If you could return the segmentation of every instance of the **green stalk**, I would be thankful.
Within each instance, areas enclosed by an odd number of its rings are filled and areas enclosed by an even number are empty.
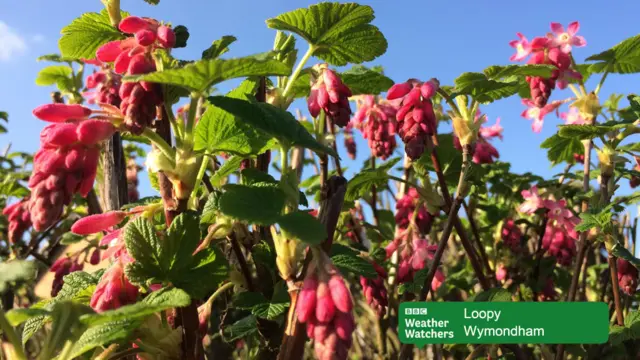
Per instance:
[[[177,146],[179,146],[182,144],[184,135],[183,132],[183,128],[178,124],[171,108],[171,104],[170,104],[166,102],[164,104],[165,112],[170,123],[173,131],[175,135]]]
[[[607,77],[609,72],[608,69],[603,73],[603,75],[594,92],[597,96],[599,92],[605,81]]]
[[[22,347],[21,341],[15,332],[13,327],[11,326],[6,317],[4,310],[0,309],[0,328],[9,341],[13,345],[17,360],[27,360],[26,356]]]
[[[222,294],[227,290],[233,287],[235,285],[231,282],[227,282],[216,290],[207,301],[207,304],[211,305],[210,304],[214,301]]]
[[[202,157],[202,161],[196,179],[195,185],[192,194],[192,196],[197,196],[198,189],[200,188],[203,179],[207,168],[209,163],[209,161],[208,154],[205,152]]]
[[[195,119],[197,111],[200,95],[201,94],[191,94],[191,101],[189,107],[187,122],[185,126],[185,130],[184,134],[185,138],[191,140],[193,137],[193,128],[195,123]]]
[[[282,94],[283,98],[287,95],[291,89],[295,81],[300,74],[304,66],[312,56],[316,49],[314,45],[310,44],[307,51],[301,59],[294,71],[287,81],[287,85]]]
[[[176,154],[175,149],[169,146],[169,144],[150,128],[145,128],[145,129],[142,135],[151,141],[169,160],[175,167],[175,160]]]

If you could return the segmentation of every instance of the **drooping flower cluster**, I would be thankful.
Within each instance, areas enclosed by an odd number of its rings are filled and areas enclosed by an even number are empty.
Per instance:
[[[119,211],[113,211],[101,214],[88,216],[76,221],[71,228],[71,231],[80,235],[87,235],[97,233],[104,231],[111,231],[101,240],[101,245],[109,244],[110,248],[103,253],[103,258],[111,257],[115,260],[102,276],[91,299],[90,304],[93,309],[99,312],[117,308],[137,301],[138,288],[129,282],[125,275],[124,270],[125,265],[133,260],[129,255],[124,247],[124,243],[121,238],[122,229],[114,230],[115,226],[122,222],[129,215],[134,214],[137,210],[134,208],[130,213]]]
[[[51,267],[50,266],[50,271],[55,273],[54,279],[52,284],[51,295],[54,298],[62,288],[64,284],[63,277],[73,272],[79,271],[83,269],[83,263],[80,262],[77,256],[73,258],[72,257],[64,256],[55,261]]]
[[[363,293],[368,304],[376,311],[379,316],[383,316],[385,314],[388,303],[387,291],[384,282],[387,277],[386,271],[374,261],[371,262],[378,275],[376,278],[370,279],[360,275],[360,285],[361,283]]]
[[[580,221],[567,206],[566,200],[562,199],[558,201],[551,199],[544,199],[540,196],[537,186],[533,186],[530,190],[523,190],[521,193],[525,200],[519,207],[520,212],[531,215],[539,209],[546,209],[545,215],[548,219],[543,235],[542,246],[549,254],[555,257],[560,264],[569,266],[576,253],[576,241],[578,237],[575,227]]]
[[[28,207],[29,207],[29,198],[24,199],[11,205],[7,206],[3,209],[2,214],[6,216],[9,222],[8,237],[9,242],[14,244],[20,241],[23,235],[32,225],[31,218]]]
[[[172,29],[153,19],[130,16],[120,21],[119,28],[123,33],[135,35],[124,40],[118,40],[109,42],[99,48],[96,53],[96,57],[103,63],[114,63],[114,70],[117,74],[134,75],[144,74],[155,71],[156,67],[152,57],[153,50],[159,48],[170,49],[175,45],[176,37]],[[161,88],[156,84],[143,81],[122,83],[118,93],[121,99],[120,108],[125,117],[125,127],[134,134],[141,134],[147,126],[151,125],[156,116],[156,106],[162,104],[162,95]]]
[[[634,295],[638,287],[638,278],[639,274],[637,268],[627,261],[621,258],[617,258],[617,277],[620,289],[625,293],[630,296]]]
[[[312,76],[310,94],[307,100],[310,114],[315,118],[320,114],[320,110],[324,111],[330,123],[344,128],[349,122],[352,111],[351,110],[348,98],[352,96],[352,92],[342,81],[336,73],[328,68],[327,64],[319,64],[313,67],[314,76]]]
[[[401,138],[405,144],[405,152],[413,160],[417,159],[421,156],[425,149],[427,139],[436,132],[437,124],[437,119],[433,108],[433,104],[431,99],[439,87],[437,80],[433,79],[423,83],[415,79],[410,79],[406,82],[393,85],[387,93],[387,100],[399,100],[399,108],[396,114],[397,126],[397,130]]]
[[[85,197],[92,188],[96,174],[100,151],[100,143],[112,136],[116,129],[109,121],[87,118],[93,111],[79,105],[51,104],[38,107],[34,111],[35,116],[45,121],[54,122],[42,130],[40,137],[41,147],[34,156],[33,172],[28,184],[32,191],[29,206],[32,224],[36,230],[41,231],[52,225],[62,214],[64,206],[70,203],[73,195],[77,193]]]
[[[501,232],[501,238],[505,245],[515,252],[519,251],[521,248],[521,244],[522,232],[513,219],[509,218],[504,223]]]
[[[371,150],[372,155],[385,160],[391,156],[396,147],[396,140],[397,124],[395,118],[397,110],[387,102],[382,101],[371,95],[363,96],[358,109],[353,119],[356,127],[362,131],[364,138],[368,140],[368,144]]]
[[[398,237],[386,247],[387,257],[390,257],[397,249],[400,258],[398,267],[397,278],[398,283],[404,283],[413,281],[415,273],[425,268],[434,257],[438,245],[429,245],[426,239],[415,237],[410,242],[404,235],[405,239],[398,241]],[[445,279],[444,275],[439,268],[436,272],[431,284],[432,290],[436,291]]]
[[[522,116],[534,120],[532,128],[536,132],[541,132],[544,116],[556,109],[559,103],[548,104],[552,90],[556,87],[563,89],[567,87],[569,79],[581,79],[582,75],[572,67],[571,52],[572,46],[581,47],[586,45],[585,39],[581,36],[576,35],[579,29],[579,22],[572,22],[565,31],[564,27],[558,23],[551,23],[552,32],[543,37],[536,37],[530,42],[523,34],[517,33],[519,40],[510,41],[510,46],[516,48],[516,53],[511,57],[511,61],[523,61],[531,54],[527,64],[544,64],[551,65],[555,67],[550,78],[529,75],[526,79],[529,84],[532,99],[524,99],[523,104],[529,108],[523,112]]]
[[[138,189],[139,180],[138,179],[138,172],[143,168],[137,164],[134,158],[129,158],[127,161],[126,173],[128,196],[129,202],[135,202],[139,200],[140,195]]]
[[[399,229],[404,230],[408,228],[412,221],[417,206],[420,202],[420,196],[418,192],[415,188],[410,188],[404,196],[397,201],[395,217],[396,224]],[[430,231],[433,220],[433,215],[429,212],[424,204],[417,209],[417,214],[415,214],[415,225],[417,226],[417,230],[422,234],[426,234]]]
[[[86,88],[91,90],[83,93],[84,96],[89,104],[107,104],[119,107],[121,103],[119,92],[121,84],[121,76],[106,68],[102,68],[87,77],[85,84]]]
[[[352,311],[353,305],[350,292],[342,277],[326,255],[321,254],[319,259],[309,267],[302,289],[299,294],[296,308],[298,319],[301,323],[306,323],[307,336],[314,341],[314,348],[317,358],[321,360],[329,360],[333,359],[342,360],[346,359],[352,342],[352,334],[355,328],[355,324]]]

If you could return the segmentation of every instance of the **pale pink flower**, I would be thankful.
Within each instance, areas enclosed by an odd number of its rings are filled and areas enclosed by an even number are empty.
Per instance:
[[[585,119],[580,115],[579,110],[575,107],[571,107],[568,112],[561,113],[560,116],[565,122],[566,125],[583,125],[587,123]]]
[[[539,194],[538,190],[537,185],[533,185],[529,190],[522,190],[521,194],[525,200],[519,207],[518,210],[522,213],[528,214],[532,214],[538,209],[543,207],[544,203],[542,199]]]
[[[516,34],[520,40],[514,40],[509,43],[510,46],[516,49],[516,53],[510,57],[510,61],[521,61],[525,59],[531,52],[532,48],[527,38],[522,34],[518,32]]]
[[[561,101],[555,101],[540,108],[535,105],[534,102],[529,99],[522,99],[522,104],[528,107],[522,112],[521,116],[527,119],[533,120],[532,128],[534,132],[539,133],[542,129],[544,122],[544,117],[558,108],[562,103]]]
[[[479,131],[481,136],[486,139],[491,139],[489,138],[497,137],[502,140],[504,138],[503,137],[502,133],[504,129],[503,128],[500,124],[500,118],[497,118],[495,124],[490,126],[485,126],[481,127]]]
[[[566,89],[569,84],[569,79],[580,80],[584,78],[581,73],[577,71],[570,69],[565,70],[554,70],[554,74],[556,74],[556,84],[559,89]]]
[[[558,227],[562,227],[566,229],[570,236],[575,238],[576,234],[574,228],[579,222],[578,218],[567,208],[566,199],[562,199],[558,201],[550,200],[545,200],[544,205],[548,210],[548,218]]]
[[[548,34],[548,38],[551,39],[552,45],[560,48],[562,52],[567,53],[571,52],[572,46],[581,47],[586,46],[586,40],[581,36],[576,35],[579,29],[579,22],[576,21],[569,24],[566,31],[562,25],[558,23],[551,23],[551,29],[553,33]]]

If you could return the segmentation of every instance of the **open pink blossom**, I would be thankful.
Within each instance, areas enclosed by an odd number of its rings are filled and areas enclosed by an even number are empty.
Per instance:
[[[500,118],[497,118],[495,124],[490,126],[485,126],[481,127],[479,131],[481,136],[486,139],[491,139],[489,138],[497,137],[502,140],[504,138],[503,137],[502,133],[504,129],[503,128],[500,124]]]
[[[586,40],[581,36],[576,35],[579,29],[579,22],[576,21],[569,24],[566,30],[561,24],[553,22],[551,25],[552,34],[548,34],[548,38],[551,39],[552,46],[558,46],[562,52],[567,53],[571,52],[572,46],[581,47],[586,46]]]
[[[548,210],[548,216],[550,221],[558,227],[562,227],[566,229],[570,236],[575,238],[577,234],[575,232],[574,228],[579,222],[578,218],[571,211],[567,206],[566,200],[562,199],[558,201],[550,200],[545,200],[544,205]]]
[[[534,102],[529,99],[522,99],[522,104],[528,107],[522,112],[521,116],[527,119],[533,120],[532,128],[534,132],[539,133],[542,129],[544,122],[544,117],[558,108],[562,103],[561,101],[555,101],[542,107],[537,107]]]
[[[579,110],[575,107],[571,107],[568,112],[561,113],[560,116],[565,122],[566,125],[583,125],[587,123],[585,119],[580,115]]]
[[[527,38],[522,34],[518,32],[516,34],[520,40],[514,40],[509,43],[510,46],[516,49],[516,53],[510,57],[510,61],[521,61],[525,59],[531,52],[532,48]]]
[[[532,214],[538,209],[543,207],[544,203],[542,199],[539,194],[538,189],[536,185],[534,185],[528,190],[522,190],[521,194],[525,200],[519,207],[518,210],[522,213],[528,214]]]

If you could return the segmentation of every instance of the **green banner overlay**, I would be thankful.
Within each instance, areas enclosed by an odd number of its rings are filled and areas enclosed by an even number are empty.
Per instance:
[[[400,304],[399,326],[400,342],[419,345],[432,344],[509,344],[526,343],[549,344],[599,344],[608,341],[609,325],[609,311],[606,303],[588,302],[437,302],[406,302]]]

